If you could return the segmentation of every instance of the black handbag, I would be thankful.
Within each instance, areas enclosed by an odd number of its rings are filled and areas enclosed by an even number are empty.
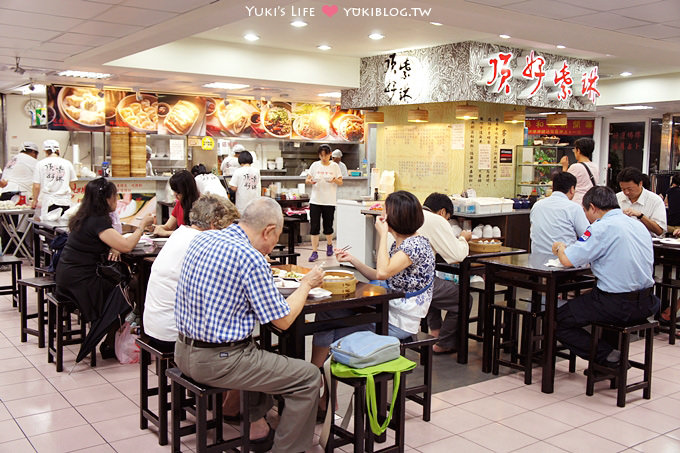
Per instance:
[[[96,274],[100,277],[114,285],[125,284],[129,283],[131,277],[131,273],[128,265],[120,261],[105,261],[97,263]]]

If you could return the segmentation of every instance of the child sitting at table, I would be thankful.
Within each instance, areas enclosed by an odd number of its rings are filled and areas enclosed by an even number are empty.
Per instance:
[[[405,191],[398,191],[389,195],[385,202],[385,215],[376,219],[375,228],[379,237],[376,269],[371,268],[344,250],[336,250],[337,261],[350,263],[369,280],[380,280],[379,284],[394,290],[404,292],[406,297],[390,300],[388,334],[401,339],[407,339],[418,332],[421,319],[427,315],[433,292],[432,286],[435,274],[435,256],[428,239],[415,233],[425,222],[421,204],[413,194]],[[370,324],[361,326],[342,327],[314,334],[311,362],[320,368],[328,356],[330,343],[355,331],[370,329]],[[352,315],[351,310],[337,310],[330,312],[321,312],[316,315],[316,321]],[[394,236],[395,240],[388,252],[388,232]],[[320,404],[325,407],[323,399]]]

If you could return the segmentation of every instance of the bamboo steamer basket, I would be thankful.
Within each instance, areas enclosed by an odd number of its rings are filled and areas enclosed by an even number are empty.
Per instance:
[[[111,146],[111,161],[112,177],[130,177],[130,155],[129,130],[125,127],[112,127],[110,132]]]
[[[496,238],[494,239],[471,239],[468,243],[470,252],[483,253],[497,252],[501,250],[502,243],[502,239]],[[481,241],[494,241],[490,243],[485,243]]]
[[[146,177],[146,133],[131,131],[129,140],[130,170],[130,177]]]
[[[334,294],[350,294],[356,292],[357,279],[355,278],[353,273],[344,271],[325,271],[323,281],[322,288],[327,290]]]

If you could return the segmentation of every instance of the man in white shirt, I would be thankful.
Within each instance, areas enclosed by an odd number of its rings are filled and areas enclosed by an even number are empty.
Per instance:
[[[38,151],[38,146],[32,142],[24,142],[20,153],[10,159],[2,173],[2,178],[0,181],[0,187],[3,194],[7,193],[8,195],[13,192],[20,192],[27,197],[31,196],[32,190],[33,175],[37,163]],[[5,199],[1,195],[0,199]]]
[[[248,151],[244,150],[239,155],[238,161],[241,165],[234,173],[229,183],[229,188],[236,193],[235,200],[235,205],[239,212],[243,212],[250,201],[261,196],[261,179],[259,169],[252,166],[253,161],[252,156]]]
[[[432,193],[426,199],[423,204],[424,223],[418,231],[418,234],[428,239],[435,253],[448,263],[453,264],[461,261],[467,257],[469,250],[467,241],[471,238],[471,233],[467,231],[460,232],[460,237],[456,237],[448,221],[453,212],[453,204],[449,197],[440,193]],[[433,353],[438,354],[452,353],[457,351],[457,333],[459,305],[459,287],[453,282],[435,276],[432,301],[426,318],[432,335],[439,338],[438,343],[433,346]],[[441,310],[447,310],[443,323],[441,316]]]
[[[348,175],[348,170],[346,166],[341,160],[341,159],[343,155],[342,151],[339,149],[335,149],[332,153],[332,160],[336,163],[337,163],[340,168],[342,177],[347,177]]]
[[[151,160],[150,161],[152,154],[152,148],[148,145],[146,145],[146,176],[154,176],[153,166]]]
[[[666,231],[667,227],[666,209],[662,198],[654,193],[644,188],[643,183],[644,176],[641,171],[633,167],[627,167],[620,171],[617,178],[621,191],[616,196],[620,207],[624,214],[638,219],[649,230],[651,234],[657,236],[661,235]]]
[[[552,195],[536,202],[530,212],[531,232],[531,249],[532,253],[552,254],[553,243],[558,241],[569,245],[576,241],[586,230],[590,224],[587,219],[582,207],[572,201],[577,183],[577,179],[571,172],[558,172],[553,176],[552,187]]]
[[[33,195],[32,208],[35,208],[40,197],[41,211],[40,218],[44,219],[48,212],[57,209],[62,209],[62,213],[70,207],[72,192],[75,188],[75,182],[77,178],[72,163],[58,156],[59,144],[56,140],[47,140],[42,144],[47,157],[38,162],[35,169],[33,180]]]
[[[222,175],[227,176],[232,176],[236,170],[240,167],[239,160],[240,153],[246,150],[244,146],[239,144],[235,144],[232,149],[233,155],[224,159],[221,165],[221,169]],[[252,161],[252,154],[251,159]]]

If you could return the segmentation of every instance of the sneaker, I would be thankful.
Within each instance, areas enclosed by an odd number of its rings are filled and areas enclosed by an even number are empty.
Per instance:
[[[318,260],[318,254],[315,250],[310,256],[308,260],[310,262],[314,262],[314,261]]]
[[[329,256],[333,256],[334,252],[334,249],[332,245],[327,245],[326,255]]]

